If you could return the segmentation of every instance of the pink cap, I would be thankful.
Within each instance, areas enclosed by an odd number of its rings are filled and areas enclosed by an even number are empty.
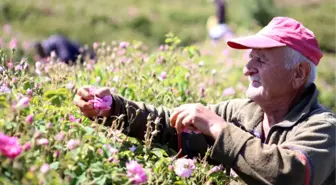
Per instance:
[[[285,17],[274,17],[270,22],[270,23],[261,30],[255,35],[241,38],[233,39],[226,43],[231,47],[237,49],[249,49],[256,48],[254,49],[269,48],[287,46],[299,52],[305,56],[309,59],[317,66],[323,55],[320,49],[317,41],[315,37],[313,32],[305,27],[299,22],[291,18]]]

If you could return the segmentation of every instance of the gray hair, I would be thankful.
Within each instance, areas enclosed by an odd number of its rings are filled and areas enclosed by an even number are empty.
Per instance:
[[[309,59],[303,55],[299,52],[289,47],[284,47],[286,48],[285,53],[285,68],[288,69],[292,69],[298,64],[302,62],[306,62],[310,64],[310,73],[308,77],[308,79],[305,85],[305,87],[307,87],[315,81],[317,74],[316,69],[316,65]]]

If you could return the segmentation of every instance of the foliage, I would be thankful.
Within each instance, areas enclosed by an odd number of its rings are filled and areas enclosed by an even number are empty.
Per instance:
[[[38,61],[36,67],[17,67],[28,65],[25,60],[15,61],[3,53],[1,55],[1,87],[8,87],[0,92],[1,101],[0,122],[0,130],[7,135],[18,138],[23,147],[22,153],[13,160],[0,155],[0,184],[133,184],[131,168],[143,168],[146,175],[146,184],[204,184],[208,183],[225,184],[230,178],[226,176],[221,167],[214,167],[206,162],[207,155],[203,158],[194,159],[195,165],[188,173],[192,176],[179,176],[179,172],[174,169],[174,165],[178,165],[177,152],[157,143],[152,143],[157,127],[150,128],[151,123],[158,124],[156,120],[148,119],[148,128],[144,141],[125,136],[118,128],[122,121],[117,121],[109,127],[99,124],[97,120],[92,121],[82,116],[72,102],[76,88],[86,84],[111,87],[117,93],[135,101],[144,101],[157,106],[164,105],[168,107],[173,107],[184,103],[197,102],[205,103],[224,100],[230,97],[243,96],[241,91],[222,94],[222,90],[229,88],[231,84],[245,85],[238,82],[240,78],[234,78],[226,83],[218,79],[239,74],[229,70],[221,71],[209,70],[208,65],[203,61],[199,50],[194,46],[179,48],[180,39],[171,34],[167,34],[166,43],[152,53],[146,53],[144,45],[140,42],[129,43],[125,42],[100,43],[96,50],[98,56],[97,63],[87,59],[85,63],[71,66],[57,62],[57,58],[52,57],[45,61]]]
[[[336,32],[336,26],[335,28],[336,18],[335,14],[336,12],[336,5],[335,1],[331,0],[326,0],[321,3],[309,3],[299,6],[295,4],[284,9],[286,15],[290,16],[300,21],[307,27],[312,30],[319,41],[320,47],[325,51],[336,53],[336,42],[335,38]]]
[[[59,0],[42,1],[40,0],[29,0],[25,1],[15,0],[4,0],[0,2],[0,25],[11,24],[15,30],[18,30],[18,36],[22,40],[24,39],[34,41],[38,39],[43,39],[53,34],[63,34],[74,40],[90,44],[97,42],[117,40],[146,40],[146,45],[152,48],[164,43],[165,38],[164,35],[170,31],[174,32],[181,40],[181,45],[188,45],[206,38],[205,22],[209,16],[215,14],[215,5],[205,0],[192,0],[182,1],[178,0],[166,1],[148,0],[144,1],[132,0],[117,1],[99,0],[92,2],[88,0],[75,1]]]
[[[260,26],[264,26],[268,24],[268,23],[272,18],[281,14],[280,10],[277,7],[274,3],[273,0],[242,0],[234,1],[236,0],[231,0],[227,2],[228,6],[228,15],[230,22],[231,22],[242,27],[251,29],[255,29]]]

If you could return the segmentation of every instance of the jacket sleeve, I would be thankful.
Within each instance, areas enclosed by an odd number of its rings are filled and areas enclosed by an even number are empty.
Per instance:
[[[255,137],[232,124],[227,124],[220,135],[215,142],[211,155],[214,160],[231,166],[243,181],[249,184],[264,184],[281,185],[285,184],[298,185],[319,185],[323,183],[333,175],[335,168],[335,119],[321,120],[312,120],[302,123],[296,127],[294,136],[279,145],[273,144],[263,144],[260,139]]]
[[[150,119],[152,128],[155,129],[154,120],[159,117],[160,121],[158,125],[159,133],[154,137],[154,141],[163,144],[167,144],[171,148],[177,150],[177,134],[175,129],[170,126],[169,117],[171,113],[171,110],[167,108],[161,106],[157,108],[151,105],[146,104],[141,102],[134,102],[126,99],[120,96],[114,94],[112,95],[113,99],[112,108],[112,116],[106,121],[105,125],[111,125],[114,120],[115,122],[117,118],[122,118],[124,123],[123,130],[126,135],[137,138],[143,141],[146,130],[149,117]]]

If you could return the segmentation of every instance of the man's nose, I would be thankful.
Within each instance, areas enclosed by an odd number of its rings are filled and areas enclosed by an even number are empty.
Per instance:
[[[250,61],[249,63],[247,63],[243,69],[243,72],[245,76],[251,76],[257,73],[257,69],[251,66],[251,65]]]

